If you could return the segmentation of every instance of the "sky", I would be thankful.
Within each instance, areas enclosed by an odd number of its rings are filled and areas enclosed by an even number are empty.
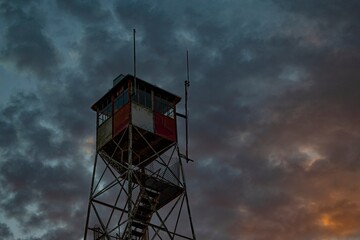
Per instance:
[[[189,50],[190,71],[189,114],[190,157],[196,161],[185,166],[189,198],[197,239],[218,240],[280,240],[284,239],[305,240],[360,240],[360,2],[355,0],[231,0],[160,1],[10,0],[0,0],[0,235],[2,239],[17,240],[49,240],[64,239],[77,240],[82,238],[90,189],[91,171],[95,154],[95,115],[89,107],[111,88],[113,79],[120,74],[132,73],[132,30],[136,28],[137,64],[137,76],[182,97],[186,76],[186,50]],[[178,106],[183,110],[183,100]]]

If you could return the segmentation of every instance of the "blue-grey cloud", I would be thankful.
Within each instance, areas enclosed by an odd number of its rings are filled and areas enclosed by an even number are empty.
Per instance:
[[[3,2],[0,6],[1,15],[3,20],[7,25],[4,38],[5,39],[5,43],[1,50],[1,61],[14,64],[20,71],[27,71],[36,74],[40,80],[51,80],[55,70],[61,60],[57,50],[51,40],[44,32],[44,21],[41,17],[43,14],[43,9],[40,10],[36,4],[25,5],[29,8],[22,8],[25,3],[9,2]]]
[[[2,237],[8,239],[12,239],[13,237],[13,235],[9,227],[5,224],[4,223],[0,223],[0,233]]]
[[[144,79],[181,95],[185,78],[185,50],[190,49],[191,86],[190,91],[190,152],[196,163],[186,164],[190,201],[198,239],[314,239],[335,238],[344,240],[360,238],[358,227],[360,212],[357,189],[359,166],[359,109],[359,44],[357,2],[325,1],[246,1],[204,1],[180,3],[147,3],[138,1],[95,3],[80,1],[56,1],[25,4],[21,1],[1,2],[1,18],[5,24],[4,34],[1,38],[1,61],[5,67],[22,76],[32,75],[37,85],[32,92],[18,91],[0,108],[0,180],[1,184],[0,219],[9,218],[18,223],[24,234],[20,239],[79,239],[83,232],[90,177],[89,171],[94,153],[95,117],[88,108],[111,87],[111,81],[118,73],[132,73],[132,28],[137,29],[138,75]],[[18,238],[19,233],[12,233],[8,226],[0,223],[0,232],[10,237]],[[48,32],[58,22],[59,31]],[[72,36],[59,35],[75,32]]]

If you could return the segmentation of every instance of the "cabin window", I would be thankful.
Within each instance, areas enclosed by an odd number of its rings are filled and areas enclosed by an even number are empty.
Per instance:
[[[152,105],[151,90],[148,88],[142,86],[138,86],[137,90],[136,95],[133,96],[133,100],[134,102],[146,107],[152,109]]]
[[[112,106],[111,102],[107,104],[105,108],[102,109],[99,113],[98,117],[99,127],[102,124],[112,116]]]
[[[169,117],[174,118],[174,104],[166,99],[163,98],[159,96],[155,96],[154,103],[154,110],[157,112]]]
[[[128,89],[126,89],[120,93],[119,94],[115,99],[114,102],[114,112],[115,112],[122,107],[127,103],[128,103],[129,98],[128,93]]]

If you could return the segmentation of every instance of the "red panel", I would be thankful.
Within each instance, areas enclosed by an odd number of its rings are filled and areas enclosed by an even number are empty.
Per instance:
[[[116,112],[114,114],[113,133],[113,137],[120,133],[128,126],[130,118],[130,105],[131,107],[130,101]]]
[[[171,141],[175,142],[176,140],[176,124],[175,119],[168,117],[156,112],[154,112],[155,128],[155,133]]]

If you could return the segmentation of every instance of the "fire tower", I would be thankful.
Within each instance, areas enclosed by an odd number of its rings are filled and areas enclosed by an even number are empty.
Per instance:
[[[176,239],[183,239],[196,240],[190,211],[182,160],[190,160],[181,153],[178,145],[177,122],[177,116],[187,118],[187,114],[183,115],[176,112],[176,105],[180,102],[180,97],[131,75],[119,75],[113,82],[113,87],[91,107],[96,113],[96,151],[85,230],[84,239],[129,240]],[[189,85],[187,80],[185,81],[185,91]]]

